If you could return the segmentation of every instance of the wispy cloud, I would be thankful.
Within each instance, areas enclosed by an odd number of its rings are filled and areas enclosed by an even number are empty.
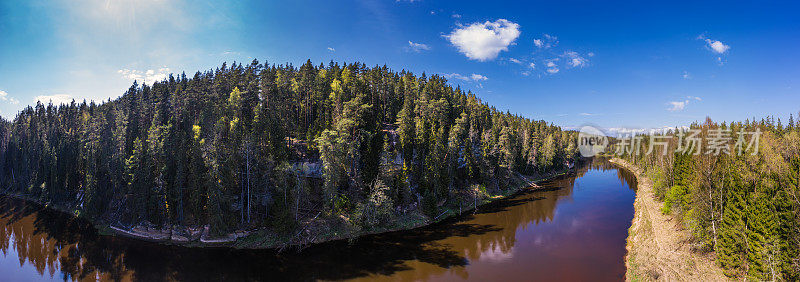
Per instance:
[[[406,48],[407,51],[419,53],[419,52],[424,51],[431,50],[431,47],[430,47],[426,44],[411,42],[413,41],[408,41],[408,45]]]
[[[706,37],[705,42],[707,43],[707,47],[711,49],[714,53],[720,54],[724,53],[730,49],[730,46],[723,43],[721,41],[708,39]]]
[[[484,81],[489,79],[487,77],[482,75],[476,74],[473,73],[470,77],[471,77],[473,81]]]
[[[7,92],[0,90],[0,101],[8,102],[9,103],[15,105],[19,103],[19,101],[12,97],[9,97]]]
[[[451,33],[443,36],[452,44],[457,47],[458,51],[464,54],[470,59],[481,61],[495,60],[501,51],[507,51],[509,46],[513,44],[520,34],[519,24],[503,19],[499,19],[493,22],[489,21],[482,23],[475,23],[465,26],[460,26],[452,31]]]
[[[136,80],[141,83],[147,83],[151,84],[154,82],[161,81],[167,78],[171,70],[165,66],[158,69],[149,69],[145,71],[136,70],[132,69],[121,69],[117,71],[124,79],[132,81]]]
[[[450,79],[457,79],[465,81],[474,81],[476,82],[489,80],[486,76],[474,73],[470,75],[463,75],[456,73],[451,73],[447,74],[443,74],[444,77]]]
[[[684,110],[687,105],[688,105],[690,101],[689,100],[686,100],[682,101],[673,101],[666,103],[670,106],[666,109],[669,111],[680,111]]]
[[[583,53],[563,48],[559,48],[559,40],[556,36],[548,34],[544,34],[540,37],[533,40],[534,49],[536,49],[530,57],[526,59],[528,70],[537,69],[540,78],[543,76],[540,74],[558,74],[561,70],[580,69],[590,66],[591,62],[590,58],[594,57],[595,53],[591,52]],[[524,73],[523,75],[527,76],[531,73]]]
[[[546,49],[554,47],[558,44],[558,37],[547,34],[544,34],[542,38],[540,38],[534,39],[534,45],[539,48]]]
[[[684,110],[690,103],[692,101],[700,102],[702,99],[701,97],[693,96],[689,95],[691,96],[686,96],[684,100],[682,101],[671,101],[667,103],[668,106],[667,111],[675,112]]]
[[[682,78],[685,79],[691,79],[692,77],[690,73],[686,71],[684,71],[682,75]]]
[[[725,59],[722,57],[731,49],[730,45],[727,45],[720,41],[708,38],[705,33],[698,36],[697,39],[705,41],[705,47],[713,53],[718,55],[716,59],[717,59],[717,63],[721,66],[725,64]]]
[[[550,59],[546,61],[545,65],[547,69],[546,70],[548,73],[553,74],[558,73],[559,71],[559,69],[556,63],[559,59],[560,58],[553,58],[555,59]]]
[[[582,56],[578,53],[574,51],[566,51],[562,56],[566,60],[568,65],[572,67],[578,67],[583,68],[583,67],[588,65],[589,61],[589,60]]]
[[[327,50],[330,52],[335,52],[336,51],[335,48],[331,47],[327,47]]]
[[[56,94],[54,95],[43,95],[37,96],[34,98],[34,102],[35,101],[43,103],[48,103],[52,102],[55,105],[70,103],[73,99],[72,95],[66,94]]]

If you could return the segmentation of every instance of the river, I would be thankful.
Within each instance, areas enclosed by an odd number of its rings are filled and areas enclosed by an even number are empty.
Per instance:
[[[632,174],[603,161],[594,161],[575,172],[540,184],[541,188],[525,190],[514,196],[480,207],[474,212],[418,229],[366,236],[354,241],[336,241],[315,245],[301,251],[241,250],[222,248],[191,248],[164,245],[111,236],[100,236],[89,223],[26,201],[0,196],[0,281],[80,280],[204,281],[257,280],[281,281],[290,280],[447,280],[506,281],[510,280],[543,281],[563,280],[574,281],[618,281],[624,279],[625,239],[632,219],[636,184]]]

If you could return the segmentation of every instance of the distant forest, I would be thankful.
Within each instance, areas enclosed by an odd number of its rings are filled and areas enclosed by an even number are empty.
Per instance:
[[[565,168],[578,158],[576,147],[577,133],[565,131],[554,125],[503,112],[484,103],[472,93],[450,85],[442,76],[390,71],[386,66],[369,68],[362,63],[315,65],[308,61],[301,66],[262,64],[255,60],[250,64],[223,65],[215,70],[195,73],[192,78],[182,74],[148,85],[135,82],[121,97],[101,103],[82,101],[59,105],[37,103],[22,110],[12,121],[0,120],[0,191],[19,194],[100,222],[121,226],[209,226],[212,234],[224,234],[239,230],[264,229],[290,231],[309,218],[344,218],[352,225],[365,227],[381,225],[400,214],[417,211],[433,220],[446,209],[481,195],[498,194],[523,175],[537,175]]]
[[[729,144],[730,153],[714,154],[692,150],[685,152],[676,152],[676,138],[671,139],[668,151],[658,150],[651,154],[626,154],[624,158],[645,169],[648,177],[653,180],[656,197],[664,201],[662,212],[676,215],[684,226],[693,233],[695,241],[691,242],[698,250],[715,251],[717,261],[727,272],[729,276],[765,281],[787,280],[796,282],[800,276],[800,126],[791,115],[786,125],[780,119],[770,118],[740,122],[718,123],[706,118],[706,122],[691,124],[690,129],[700,131],[697,137],[712,138],[720,132],[728,131],[733,134],[731,142],[736,141],[738,132],[762,132],[757,149],[753,147],[741,153]],[[652,139],[643,137],[643,148],[648,148]]]

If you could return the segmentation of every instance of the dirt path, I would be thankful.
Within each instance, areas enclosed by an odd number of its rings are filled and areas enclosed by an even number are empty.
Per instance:
[[[635,173],[638,181],[638,189],[634,204],[635,214],[627,239],[626,274],[626,281],[653,281],[657,280],[674,281],[725,281],[730,280],[713,261],[713,254],[705,254],[693,252],[689,243],[691,234],[686,230],[670,215],[664,215],[660,212],[661,202],[656,201],[653,193],[652,182],[643,175],[641,171],[623,160],[614,158],[612,162],[622,166]]]

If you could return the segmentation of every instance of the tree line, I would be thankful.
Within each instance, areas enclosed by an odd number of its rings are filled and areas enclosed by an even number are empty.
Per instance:
[[[100,103],[38,104],[22,109],[12,121],[0,119],[0,188],[5,192],[25,195],[40,202],[65,208],[96,221],[125,226],[208,226],[215,235],[245,229],[295,230],[300,222],[314,218],[347,218],[352,225],[368,227],[383,224],[402,214],[416,211],[430,218],[481,193],[498,193],[510,187],[519,175],[533,175],[564,168],[577,159],[577,135],[541,120],[533,120],[498,110],[440,76],[415,75],[406,71],[395,72],[384,66],[367,67],[363,63],[315,65],[308,61],[300,66],[260,64],[256,59],[248,65],[234,63],[201,73],[172,75],[151,85],[134,83],[121,97]]]
[[[689,129],[700,131],[696,137],[709,140],[720,132],[730,131],[733,140],[726,144],[731,153],[716,154],[705,151],[706,145],[700,145],[704,151],[699,153],[695,150],[677,150],[679,138],[672,138],[666,151],[658,145],[652,154],[633,154],[629,152],[622,157],[644,169],[653,181],[656,197],[663,201],[662,212],[676,215],[684,227],[692,232],[696,247],[702,250],[715,251],[717,263],[725,269],[729,276],[759,280],[800,280],[800,188],[797,183],[800,178],[800,127],[791,115],[787,125],[771,117],[759,120],[748,120],[743,122],[717,123],[709,119],[702,123],[693,123]],[[735,147],[739,132],[752,133],[761,132],[758,143],[747,149],[747,145]],[[648,148],[655,139],[641,138],[644,148]]]

